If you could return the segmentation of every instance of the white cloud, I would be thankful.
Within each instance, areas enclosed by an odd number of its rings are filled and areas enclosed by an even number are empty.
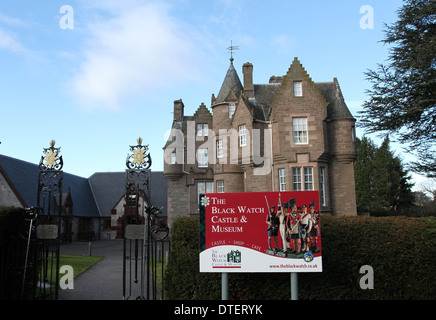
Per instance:
[[[198,57],[198,52],[194,49],[195,33],[190,31],[188,27],[171,16],[167,5],[159,3],[128,2],[128,5],[119,6],[119,2],[101,2],[102,9],[110,13],[111,17],[104,20],[100,19],[91,23],[87,27],[88,37],[83,54],[83,59],[68,88],[83,108],[90,109],[109,109],[118,110],[126,99],[132,96],[145,95],[166,86],[182,83],[194,79],[197,68],[195,61]]]
[[[0,12],[0,22],[11,26],[24,26],[25,24],[23,21],[17,18],[8,16]]]
[[[1,29],[0,30],[0,49],[5,49],[12,52],[19,53],[27,53],[27,49],[17,40],[9,33]]]

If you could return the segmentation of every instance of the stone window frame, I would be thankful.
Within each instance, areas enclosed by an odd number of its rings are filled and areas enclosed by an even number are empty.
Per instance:
[[[201,180],[202,181],[197,181],[197,199],[198,199],[200,194],[205,193],[213,193],[213,189],[214,185],[213,181],[209,181]],[[202,188],[199,187],[202,186]],[[209,186],[209,191],[208,189]]]
[[[228,110],[229,119],[231,119],[234,113],[235,113],[236,107],[236,103],[229,103]]]
[[[302,191],[302,182],[301,171],[301,167],[292,167],[292,181],[293,191]],[[294,171],[297,170],[299,171]],[[297,179],[298,178],[300,179]]]
[[[208,123],[197,123],[197,137],[201,137],[204,136],[204,137],[208,136],[208,130],[209,128]]]
[[[216,187],[217,193],[224,193],[224,180],[217,180],[216,183]]]
[[[319,169],[319,192],[321,204],[321,206],[326,207],[327,205],[327,190],[326,188],[327,168],[323,166],[320,166]]]
[[[280,191],[286,191],[286,169],[284,168],[279,168],[278,171],[279,190]]]
[[[304,191],[312,191],[314,190],[314,186],[313,167],[303,167],[304,177]],[[309,172],[305,170],[310,170],[310,174]]]
[[[315,190],[314,183],[314,167],[312,166],[293,166],[292,169],[292,185],[293,191],[313,191]],[[306,169],[310,169],[311,172],[310,175],[306,174]],[[310,181],[307,179],[308,175],[311,179]],[[311,185],[311,187],[308,187],[309,182]]]
[[[239,146],[242,147],[247,145],[247,133],[246,124],[242,124],[238,126],[238,130]]]
[[[292,119],[292,140],[294,145],[308,145],[309,143],[309,134],[308,117],[304,116],[293,116]],[[298,120],[305,120],[304,126],[303,128],[299,127],[303,124],[298,123],[297,124]],[[301,139],[301,137],[305,138],[306,139]]]
[[[303,84],[301,80],[299,81],[294,81],[293,83],[294,97],[303,97],[303,88],[302,84]]]
[[[197,153],[197,166],[200,168],[204,168],[208,167],[209,163],[208,158],[208,148],[198,148]]]
[[[218,139],[216,142],[216,150],[217,158],[223,158],[224,156],[224,144],[223,139]]]

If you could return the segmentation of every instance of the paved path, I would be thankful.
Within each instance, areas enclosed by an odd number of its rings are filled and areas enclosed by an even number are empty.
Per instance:
[[[123,280],[123,240],[100,240],[91,242],[91,255],[96,256],[104,256],[104,258],[91,267],[74,279],[74,289],[59,290],[59,300],[123,300],[123,292],[122,288]],[[73,242],[75,243],[61,245],[60,254],[66,254],[89,255],[89,242]],[[135,285],[132,295],[130,299],[134,299],[140,294],[140,283]]]

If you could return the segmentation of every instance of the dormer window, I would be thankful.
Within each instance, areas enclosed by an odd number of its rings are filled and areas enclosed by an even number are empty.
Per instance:
[[[302,82],[300,81],[295,81],[294,84],[294,96],[297,97],[301,97],[303,96],[302,91]]]

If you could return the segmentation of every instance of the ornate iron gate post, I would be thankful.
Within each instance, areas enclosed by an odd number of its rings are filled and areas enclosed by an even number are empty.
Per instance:
[[[62,205],[63,160],[61,155],[59,157],[60,148],[55,148],[55,141],[51,140],[49,148],[43,148],[43,155],[40,160],[39,167],[37,198],[37,203],[36,208],[29,208],[29,229],[24,273],[23,278],[23,290],[25,285],[29,285],[26,281],[31,282],[34,287],[33,294],[35,299],[58,299],[59,277],[59,260]],[[33,247],[32,254],[33,255],[29,256],[29,247]],[[36,228],[36,234],[32,231]],[[31,272],[27,273],[28,267]]]
[[[151,157],[148,152],[148,145],[142,145],[142,139],[138,137],[136,146],[129,146],[132,153],[127,155],[126,164],[126,182],[125,205],[123,223],[123,299],[129,299],[132,294],[138,295],[136,299],[145,299],[144,292],[144,266],[146,256],[145,251],[148,240],[147,224],[146,217],[145,202],[150,202],[150,175]],[[135,277],[132,283],[132,276]],[[140,288],[138,284],[140,281]]]
[[[152,163],[150,154],[148,153],[148,145],[142,145],[142,139],[138,138],[136,146],[129,146],[132,153],[127,155],[126,164],[127,168],[126,173],[126,181],[125,208],[123,222],[123,299],[129,299],[132,295],[136,295],[136,300],[145,299],[156,299],[156,294],[157,288],[156,279],[157,241],[164,240],[168,234],[168,228],[165,226],[162,228],[155,224],[156,219],[161,210],[151,205],[151,170],[149,169]],[[160,246],[163,257],[164,244],[162,241]]]

